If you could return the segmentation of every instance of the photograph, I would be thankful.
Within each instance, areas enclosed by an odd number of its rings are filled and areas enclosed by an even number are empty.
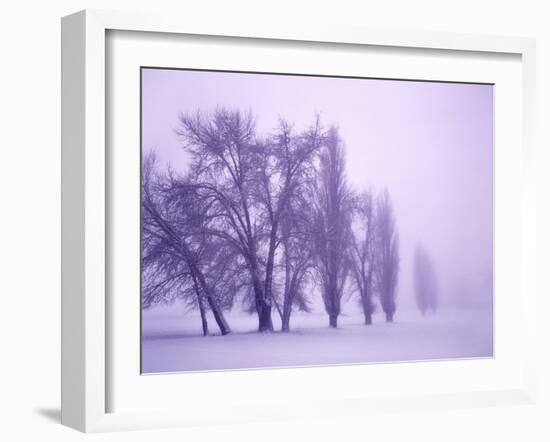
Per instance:
[[[140,68],[141,209],[141,295],[141,361],[141,374],[430,361],[494,357],[493,239],[494,235],[494,84],[286,73],[226,71],[144,66]]]

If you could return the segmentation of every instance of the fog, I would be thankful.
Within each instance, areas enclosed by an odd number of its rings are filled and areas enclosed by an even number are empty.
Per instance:
[[[179,113],[191,113],[199,109],[208,113],[218,107],[237,108],[255,114],[259,133],[270,132],[281,116],[300,129],[310,124],[318,112],[324,125],[337,125],[346,146],[347,180],[355,188],[381,190],[386,186],[392,196],[400,242],[401,266],[397,296],[398,310],[413,307],[412,257],[415,244],[419,241],[431,253],[438,276],[441,306],[490,306],[492,301],[493,225],[493,86],[489,85],[362,79],[331,78],[151,69],[143,69],[142,74],[142,150],[154,150],[162,168],[171,165],[176,171],[185,172],[188,163],[175,133]]]

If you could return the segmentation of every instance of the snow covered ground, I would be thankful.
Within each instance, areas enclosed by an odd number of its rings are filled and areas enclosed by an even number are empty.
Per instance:
[[[394,323],[385,323],[380,313],[375,315],[373,326],[364,326],[361,315],[357,313],[339,316],[339,329],[328,329],[328,317],[321,313],[305,314],[293,313],[290,333],[275,332],[268,334],[256,333],[257,321],[255,316],[243,314],[230,314],[227,318],[234,333],[225,336],[215,335],[205,337],[201,336],[200,321],[197,316],[183,315],[173,308],[168,311],[166,307],[143,312],[142,321],[142,373],[148,373],[318,365],[459,358],[491,357],[493,353],[493,326],[491,310],[443,310],[432,316],[421,317],[415,310],[397,312]],[[273,317],[276,330],[281,326],[274,311]],[[212,319],[209,324],[211,333],[218,332]]]

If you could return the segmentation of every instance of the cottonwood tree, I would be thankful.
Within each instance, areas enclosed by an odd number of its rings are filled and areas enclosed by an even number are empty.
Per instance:
[[[180,116],[180,128],[177,133],[181,138],[184,148],[191,156],[190,176],[195,190],[209,208],[209,222],[208,233],[225,241],[240,253],[249,273],[258,320],[258,331],[273,331],[271,313],[274,300],[273,284],[276,250],[280,243],[280,227],[281,219],[293,195],[299,191],[304,170],[309,168],[322,141],[321,127],[318,121],[308,130],[298,137],[292,136],[290,125],[282,122],[275,136],[261,141],[256,134],[254,118],[249,114],[243,114],[239,111],[220,108],[210,115],[198,113]]]
[[[198,306],[201,316],[203,334],[208,334],[208,326],[206,318],[206,308],[211,311],[222,335],[230,333],[230,328],[223,314],[224,304],[227,309],[228,297],[216,293],[214,289],[216,285],[211,283],[205,272],[204,260],[206,254],[211,265],[215,265],[216,261],[227,261],[227,256],[220,256],[220,250],[204,232],[204,206],[194,193],[192,186],[184,186],[181,182],[175,186],[155,173],[155,160],[153,154],[145,157],[142,167],[142,273],[143,306],[147,307],[160,301],[170,302],[177,298],[192,299]],[[218,259],[212,259],[212,253],[218,253]]]
[[[283,299],[281,312],[281,331],[290,332],[290,319],[293,308],[306,312],[310,312],[309,301],[305,290],[310,282],[314,265],[311,240],[312,215],[308,200],[301,195],[296,197],[290,207],[286,210],[281,222],[281,241],[282,245],[281,262],[283,277]]]
[[[413,267],[413,277],[416,303],[423,316],[428,310],[435,312],[438,306],[438,297],[437,280],[433,261],[429,253],[421,244],[417,244],[415,248]]]
[[[309,128],[300,133],[296,133],[288,122],[281,119],[275,133],[264,142],[265,147],[261,165],[258,169],[258,185],[256,196],[265,217],[267,250],[265,268],[265,291],[276,304],[276,298],[273,288],[273,279],[277,248],[281,244],[285,244],[284,255],[290,270],[289,281],[285,281],[281,317],[284,330],[288,328],[292,304],[303,299],[300,293],[309,258],[308,254],[297,253],[298,242],[303,243],[305,224],[303,223],[304,205],[299,206],[300,199],[314,173],[314,161],[324,139],[318,117]],[[301,223],[301,232],[297,229],[283,229],[283,224],[292,219],[297,223],[294,227]]]
[[[376,213],[377,227],[376,256],[376,282],[381,305],[386,317],[386,322],[393,322],[393,317],[396,310],[396,292],[398,280],[399,268],[399,236],[396,228],[392,201],[389,193],[386,187],[377,200]]]
[[[317,185],[315,191],[316,196],[313,202],[315,209],[313,232],[312,237],[315,249],[317,274],[326,311],[329,316],[329,326],[336,329],[341,308],[341,300],[349,270],[347,249],[349,237],[351,200],[350,193],[346,180],[344,147],[337,129],[333,127],[328,132],[319,157],[319,167]]]
[[[374,201],[372,192],[363,192],[354,198],[354,218],[352,226],[350,246],[349,250],[351,269],[351,278],[355,289],[359,295],[360,302],[364,315],[366,325],[372,324],[372,316],[374,309],[373,297],[376,243],[376,226]]]
[[[155,156],[151,154],[144,158],[142,170],[142,307],[148,309],[155,305],[172,303],[177,299],[184,299],[187,305],[193,308],[198,307],[200,312],[203,334],[207,335],[209,331],[203,297],[196,281],[185,262],[178,253],[172,253],[172,239],[163,230],[158,228],[158,221],[163,203],[160,188],[160,179],[155,170]]]

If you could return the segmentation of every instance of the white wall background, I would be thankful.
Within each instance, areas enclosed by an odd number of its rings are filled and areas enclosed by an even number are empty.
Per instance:
[[[550,13],[544,0],[501,1],[495,0],[414,0],[361,1],[281,0],[265,2],[251,0],[155,1],[133,0],[58,0],[47,2],[22,0],[4,3],[0,10],[0,50],[2,66],[0,70],[0,298],[0,439],[7,441],[31,440],[82,441],[86,436],[59,426],[60,287],[60,17],[85,7],[139,10],[163,10],[183,14],[239,15],[269,17],[275,22],[291,17],[295,20],[358,24],[377,27],[535,36],[538,44],[538,140],[540,152],[537,162],[541,190],[550,189],[548,177],[550,137]],[[367,416],[364,420],[348,419],[260,424],[237,426],[95,435],[93,439],[104,441],[145,441],[155,438],[164,440],[261,442],[301,440],[333,441],[356,440],[443,440],[450,441],[481,440],[549,440],[550,392],[550,327],[546,321],[550,292],[545,270],[549,262],[550,193],[539,194],[539,295],[540,396],[538,405],[477,410],[462,410]]]

